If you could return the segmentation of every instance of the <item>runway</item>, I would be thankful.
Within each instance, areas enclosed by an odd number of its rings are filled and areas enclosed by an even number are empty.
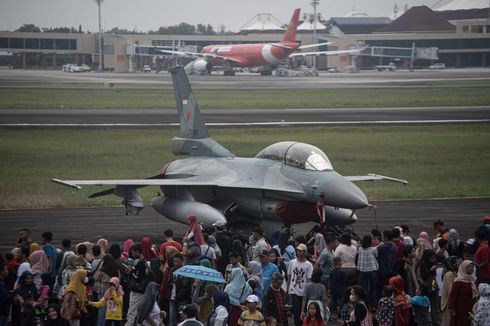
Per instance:
[[[95,241],[102,236],[112,242],[121,243],[129,238],[138,240],[145,236],[149,236],[153,242],[161,243],[164,229],[173,228],[177,238],[181,238],[186,229],[185,225],[171,221],[161,216],[150,207],[146,207],[139,216],[125,216],[123,207],[117,208],[84,208],[33,210],[8,210],[0,211],[0,252],[5,252],[15,246],[19,229],[25,227],[31,229],[33,240],[40,241],[42,232],[51,231],[54,235],[54,243],[58,245],[63,238],[68,238],[76,243],[84,240]],[[445,221],[447,227],[457,229],[464,240],[473,236],[473,232],[481,223],[482,216],[489,214],[490,198],[484,199],[426,200],[373,202],[378,206],[376,219],[372,211],[365,209],[357,212],[359,218],[354,227],[355,232],[362,235],[368,232],[377,225],[381,230],[402,224],[409,225],[413,235],[425,230],[432,236],[432,222],[437,219]],[[307,223],[294,226],[298,235],[306,233],[311,227],[313,223]]]
[[[241,126],[305,125],[372,124],[445,123],[463,123],[490,122],[490,106],[465,107],[424,107],[402,108],[370,108],[280,109],[210,109],[202,110],[203,117],[207,125],[212,127]],[[83,110],[79,109],[67,110],[50,109],[40,110],[11,110],[0,110],[0,128],[109,128],[124,127],[150,128],[173,127],[178,126],[178,118],[175,110],[163,109],[141,109]]]
[[[316,77],[291,77],[261,76],[257,74],[241,73],[235,76],[224,76],[220,74],[215,74],[208,76],[193,75],[189,76],[190,80],[194,87],[205,88],[209,87],[223,89],[270,89],[293,88],[361,88],[434,87],[434,82],[451,81],[455,83],[473,81],[474,87],[478,87],[478,81],[485,81],[490,79],[490,68],[465,68],[461,69],[429,70],[416,70],[412,72],[405,70],[398,70],[394,72],[380,72],[372,70],[364,70],[359,73],[332,73],[322,72]],[[143,86],[163,88],[172,88],[170,73],[163,71],[159,73],[110,73],[106,72],[74,73],[67,73],[56,70],[38,70],[0,69],[0,87],[21,87],[58,88],[68,87],[72,88],[77,86],[69,83],[97,84],[104,83],[109,83],[134,86]],[[441,87],[457,87],[457,85],[446,84]]]

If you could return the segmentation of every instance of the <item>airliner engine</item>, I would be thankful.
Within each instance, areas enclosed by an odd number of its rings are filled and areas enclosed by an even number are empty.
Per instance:
[[[212,64],[209,62],[203,59],[196,59],[194,62],[193,66],[195,71],[201,73],[208,71],[210,72],[212,69]]]

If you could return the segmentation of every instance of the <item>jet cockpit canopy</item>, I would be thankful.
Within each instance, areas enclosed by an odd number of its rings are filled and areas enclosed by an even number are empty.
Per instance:
[[[284,141],[273,144],[267,147],[257,154],[255,158],[261,158],[274,160],[297,168],[316,171],[333,170],[332,165],[325,153],[318,148],[310,144],[288,141]]]

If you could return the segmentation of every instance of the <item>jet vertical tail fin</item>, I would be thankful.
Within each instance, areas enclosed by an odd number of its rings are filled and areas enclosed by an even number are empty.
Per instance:
[[[281,42],[282,43],[292,43],[296,42],[296,38],[298,22],[299,18],[300,10],[300,8],[296,8],[294,12],[292,17],[289,23],[286,31]]]
[[[209,137],[208,131],[202,118],[198,105],[187,76],[183,67],[175,67],[170,70],[174,87],[174,91],[179,118],[181,133],[183,138],[192,139],[201,139]]]

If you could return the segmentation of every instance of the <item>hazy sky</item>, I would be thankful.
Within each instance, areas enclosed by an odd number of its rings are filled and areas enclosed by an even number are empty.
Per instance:
[[[120,28],[135,29],[142,31],[155,30],[162,26],[174,25],[181,22],[211,24],[216,30],[220,24],[225,25],[226,30],[237,31],[249,20],[258,13],[271,13],[280,21],[284,23],[288,22],[294,8],[301,8],[303,12],[312,12],[311,0],[178,0],[104,0],[102,7],[102,26],[106,29],[110,29],[116,26]],[[82,25],[83,30],[96,31],[98,27],[97,4],[92,0],[0,0],[0,30],[13,30],[25,23],[32,23],[40,27],[75,26]],[[324,17],[343,16],[351,11],[353,7],[358,11],[366,13],[370,16],[388,16],[393,13],[393,8],[396,3],[402,9],[406,3],[411,6],[424,4],[431,6],[439,2],[448,2],[446,0],[320,0],[319,11]]]

